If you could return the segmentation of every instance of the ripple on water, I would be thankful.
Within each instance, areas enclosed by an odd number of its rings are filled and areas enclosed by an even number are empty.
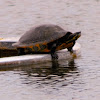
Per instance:
[[[74,32],[82,30],[82,35],[80,39],[78,41],[82,46],[81,53],[81,57],[76,59],[73,59],[70,61],[65,60],[59,61],[55,65],[50,62],[43,64],[27,66],[21,66],[17,68],[0,69],[0,98],[3,100],[9,100],[7,99],[16,100],[40,100],[40,98],[44,100],[90,100],[99,100],[100,98],[100,45],[100,17],[99,19],[100,13],[100,1],[98,0],[79,0],[76,2],[73,0],[60,0],[35,0],[37,1],[30,0],[30,2],[25,0],[24,3],[25,6],[21,6],[23,5],[23,1],[19,0],[15,1],[8,0],[4,1],[2,0],[0,3],[1,3],[0,8],[1,13],[0,14],[0,37],[8,37],[15,36],[19,37],[30,28],[35,25],[39,24],[48,23],[52,23],[57,24],[63,27],[69,31],[70,31]],[[54,66],[54,68],[51,67]]]

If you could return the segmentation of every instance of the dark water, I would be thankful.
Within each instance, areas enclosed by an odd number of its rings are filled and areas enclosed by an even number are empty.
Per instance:
[[[27,1],[27,0],[22,1],[20,0],[13,1],[9,0],[5,0],[0,2],[0,36],[4,38],[4,37],[17,36],[21,36],[26,30],[35,25],[45,23],[52,23],[57,24],[73,32],[79,31],[81,30],[82,31],[82,35],[80,39],[78,41],[81,45],[81,57],[63,60],[59,61],[55,63],[48,62],[44,64],[33,65],[25,66],[19,66],[18,68],[0,69],[0,99],[5,100],[9,100],[7,99],[14,100],[99,100],[100,96],[100,0],[76,0],[78,1],[72,0],[38,0],[34,1],[34,0]]]

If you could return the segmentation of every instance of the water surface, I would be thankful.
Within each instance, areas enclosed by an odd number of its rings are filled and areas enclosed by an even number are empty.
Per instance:
[[[0,38],[11,37],[15,37],[13,36],[19,37],[27,30],[35,25],[47,23],[51,23],[56,24],[61,26],[65,29],[69,31],[75,32],[78,31],[82,31],[82,35],[80,39],[78,41],[81,45],[81,57],[68,59],[59,61],[54,63],[50,62],[43,64],[24,66],[20,66],[16,68],[12,68],[0,69],[0,98],[3,100],[9,100],[7,99],[14,100],[99,100],[100,96],[100,0],[65,0],[35,0],[37,1],[31,0],[30,1],[24,0],[3,0],[1,1],[0,2]]]

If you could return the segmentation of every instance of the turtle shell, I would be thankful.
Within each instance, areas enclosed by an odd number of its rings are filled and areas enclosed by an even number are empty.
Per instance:
[[[35,27],[32,28],[32,29],[28,31],[23,35],[22,36],[17,43],[13,44],[13,46],[19,47],[33,45],[41,43],[46,43],[44,42],[48,43],[58,39],[65,35],[67,32],[62,28],[57,25],[47,24],[43,25],[42,25]]]

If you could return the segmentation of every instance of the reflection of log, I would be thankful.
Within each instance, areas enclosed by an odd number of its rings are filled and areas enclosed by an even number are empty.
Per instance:
[[[12,43],[15,43],[13,42],[9,41],[11,42],[5,41],[0,41],[0,56],[1,56],[6,58],[0,58],[0,67],[2,67],[9,66],[9,64],[11,68],[11,64],[13,66],[23,65],[32,64],[43,63],[49,61],[51,61],[51,55],[49,54],[33,54],[20,56],[16,56],[17,55],[17,51],[16,48],[12,47]],[[68,49],[64,49],[59,51],[58,50],[58,55],[60,60],[63,59],[67,59],[71,57],[72,57],[68,51],[66,50]],[[80,46],[77,42],[73,48],[75,53],[75,55],[78,55],[80,51]],[[15,57],[6,57],[4,56],[13,56]]]

